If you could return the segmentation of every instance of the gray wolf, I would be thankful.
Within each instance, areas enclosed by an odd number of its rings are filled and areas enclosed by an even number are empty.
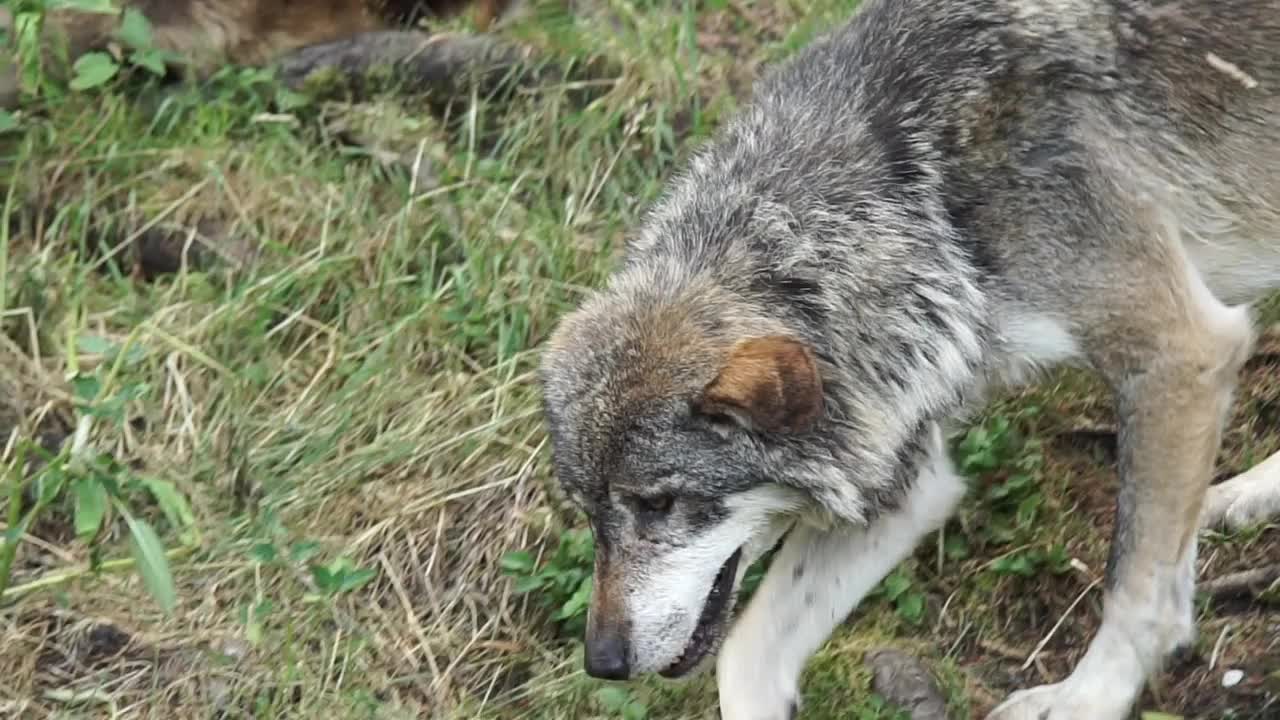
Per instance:
[[[512,4],[510,0],[246,0],[127,0],[116,4],[119,9],[131,8],[140,12],[153,24],[153,45],[181,59],[181,69],[185,74],[203,78],[224,64],[265,65],[296,49],[411,24],[423,16],[452,14],[471,4],[476,23],[484,30]],[[123,17],[119,12],[108,13],[71,10],[49,10],[41,29],[51,62],[58,53],[72,61],[89,51],[105,49],[114,38]],[[0,79],[0,105],[11,108],[17,101],[17,80],[13,67],[4,67]],[[8,30],[14,22],[8,9],[0,10],[0,28]],[[47,68],[56,68],[56,63],[44,62]]]
[[[619,680],[647,672],[679,677],[715,661],[721,713],[726,720],[787,718],[796,712],[799,674],[808,659],[874,584],[949,516],[965,493],[944,447],[943,435],[997,387],[1033,380],[1037,370],[1069,364],[1092,369],[1109,383],[1118,410],[1120,487],[1106,576],[1103,622],[1075,669],[1057,683],[1016,692],[991,713],[998,720],[1121,720],[1169,653],[1192,639],[1197,533],[1209,505],[1230,521],[1278,507],[1280,457],[1207,492],[1235,384],[1258,334],[1251,304],[1280,285],[1280,0],[867,0],[848,22],[761,77],[744,107],[698,150],[631,234],[616,272],[556,327],[542,358],[541,385],[557,480],[588,516],[598,548],[585,643],[586,672]],[[783,543],[752,601],[731,624],[731,601],[745,567],[780,538]]]

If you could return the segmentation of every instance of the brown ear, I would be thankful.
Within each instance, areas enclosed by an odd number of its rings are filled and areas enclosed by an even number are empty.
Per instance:
[[[795,339],[779,335],[741,340],[731,351],[718,377],[705,388],[700,409],[709,414],[726,414],[753,429],[781,433],[802,432],[813,426],[823,412],[822,384],[816,360],[810,347]]]

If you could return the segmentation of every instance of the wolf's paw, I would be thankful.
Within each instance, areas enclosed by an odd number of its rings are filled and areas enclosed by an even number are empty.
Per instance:
[[[1206,498],[1202,524],[1211,527],[1224,527],[1229,530],[1237,530],[1280,517],[1280,453],[1276,453],[1252,469],[1223,483],[1211,487]]]
[[[1129,714],[1129,704],[1115,701],[1126,694],[1103,687],[1093,688],[1087,692],[1083,692],[1066,681],[1015,692],[987,716],[987,720],[1125,720]]]

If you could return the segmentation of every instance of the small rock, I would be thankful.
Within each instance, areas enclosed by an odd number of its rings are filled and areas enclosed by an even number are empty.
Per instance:
[[[1240,683],[1244,676],[1243,671],[1236,669],[1227,670],[1223,675],[1222,680],[1222,686],[1225,688],[1230,688]]]
[[[873,671],[873,690],[891,703],[908,712],[911,720],[947,720],[946,701],[933,676],[919,659],[902,652],[887,648],[873,651],[867,654],[866,661]]]

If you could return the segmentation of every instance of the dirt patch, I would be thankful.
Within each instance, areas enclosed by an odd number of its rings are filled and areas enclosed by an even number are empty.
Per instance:
[[[180,701],[192,702],[188,707],[215,708],[209,690],[213,687],[211,669],[205,659],[207,651],[192,644],[148,637],[108,617],[92,617],[65,610],[40,609],[12,614],[0,626],[0,637],[7,653],[6,680],[0,693],[0,708],[14,712],[5,717],[47,717],[74,707],[90,713],[118,711],[144,699],[158,707],[177,707]]]
[[[83,260],[102,273],[114,272],[147,282],[183,271],[207,271],[221,267],[242,268],[254,259],[258,249],[252,239],[254,232],[225,213],[201,207],[194,197],[176,199],[167,206],[150,210],[126,206],[107,198],[97,204],[87,218],[83,218],[82,241]],[[49,187],[10,219],[10,230],[15,242],[39,247],[47,243],[48,235],[63,232],[56,226],[69,220],[63,209],[77,202],[77,194],[85,190],[84,178],[72,175],[56,187]]]
[[[1257,606],[1250,611],[1230,617],[1202,621],[1200,626],[1201,638],[1195,649],[1168,668],[1158,687],[1149,688],[1143,700],[1145,707],[1174,708],[1188,720],[1199,719],[1237,718],[1241,720],[1273,720],[1280,716],[1280,683],[1274,673],[1280,672],[1280,617],[1276,607]],[[1230,683],[1232,670],[1241,674],[1229,688],[1224,682]]]
[[[130,649],[132,636],[112,623],[89,620],[73,621],[67,617],[49,616],[44,621],[30,624],[29,628],[38,632],[39,637],[44,640],[43,647],[36,660],[36,671],[41,680],[38,685],[60,687],[76,678],[101,669],[115,662]],[[139,648],[132,648],[135,654]]]

